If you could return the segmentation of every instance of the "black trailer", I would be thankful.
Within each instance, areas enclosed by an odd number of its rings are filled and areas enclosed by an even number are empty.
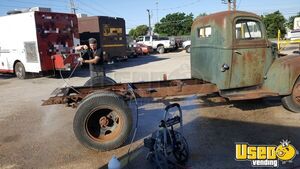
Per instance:
[[[89,38],[94,38],[97,40],[98,46],[102,48],[105,55],[108,57],[109,61],[117,60],[122,59],[127,59],[126,54],[126,36],[125,21],[123,18],[103,16],[92,16],[90,17],[86,17],[78,18],[78,24],[80,39],[80,44],[87,44]]]

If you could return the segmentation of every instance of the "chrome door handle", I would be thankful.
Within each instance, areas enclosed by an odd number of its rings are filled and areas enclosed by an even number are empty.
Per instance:
[[[225,71],[229,70],[230,67],[226,64],[223,64],[221,68],[221,72],[225,72]]]
[[[239,51],[237,50],[236,50],[234,50],[234,53],[241,55],[243,54]]]

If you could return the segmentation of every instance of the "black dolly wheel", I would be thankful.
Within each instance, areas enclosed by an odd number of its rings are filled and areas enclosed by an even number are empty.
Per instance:
[[[173,153],[174,156],[178,163],[182,164],[186,163],[189,157],[189,151],[188,144],[186,140],[181,134],[181,133],[175,131],[176,142],[174,146]]]
[[[96,93],[91,95],[80,103],[74,118],[73,125],[74,132],[79,142],[88,148],[95,150],[102,151],[106,151],[114,149],[122,145],[127,139],[130,134],[132,127],[132,115],[130,109],[124,100],[117,95],[113,93],[109,93]]]

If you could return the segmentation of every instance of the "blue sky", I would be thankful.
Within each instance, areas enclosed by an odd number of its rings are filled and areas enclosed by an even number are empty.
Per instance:
[[[141,24],[148,24],[148,17],[146,9],[150,9],[152,14],[151,21],[153,25],[164,16],[169,13],[179,12],[192,13],[196,16],[202,13],[212,13],[220,11],[227,10],[227,4],[222,4],[221,0],[104,0],[73,0],[77,9],[77,13],[85,13],[91,16],[95,15],[116,16],[125,18],[127,31]],[[300,12],[300,4],[299,0],[237,0],[237,6],[238,10],[243,10],[253,12],[259,14],[259,15],[266,14],[279,10],[283,13],[286,18],[299,12]],[[18,8],[22,8],[38,6],[43,7],[51,7],[52,11],[63,12],[70,12],[69,0],[42,0],[38,1],[34,0],[0,0],[0,16],[6,15],[7,11]]]

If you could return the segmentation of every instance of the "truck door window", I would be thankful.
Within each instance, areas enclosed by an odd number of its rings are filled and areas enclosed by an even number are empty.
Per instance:
[[[169,38],[167,37],[160,37],[159,40],[169,40]]]
[[[146,36],[145,39],[145,41],[150,41],[150,36]]]
[[[259,22],[250,20],[239,20],[236,22],[235,29],[236,35],[236,39],[255,39],[262,38],[261,28]]]
[[[199,38],[207,38],[211,36],[212,32],[211,27],[209,26],[205,26],[207,27],[198,28],[197,30],[198,32],[197,33]]]
[[[138,37],[136,40],[136,42],[143,41],[143,37]]]

